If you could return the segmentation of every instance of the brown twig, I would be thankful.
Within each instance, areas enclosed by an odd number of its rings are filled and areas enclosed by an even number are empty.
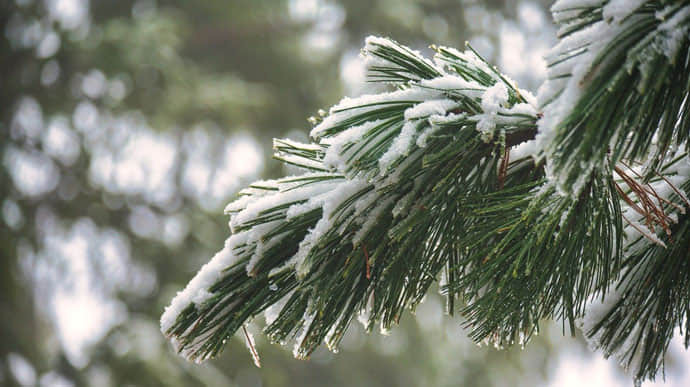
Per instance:
[[[365,245],[363,243],[362,245],[362,249],[364,254],[366,267],[366,278],[369,280],[371,277],[370,266],[370,262],[368,252]]]
[[[673,218],[667,214],[664,208],[666,204],[684,212],[682,207],[659,195],[655,189],[648,183],[639,183],[634,177],[642,181],[643,177],[631,167],[623,162],[619,163],[626,167],[635,177],[631,176],[619,166],[614,167],[615,172],[635,195],[638,200],[633,200],[621,187],[618,183],[614,183],[616,190],[619,195],[632,209],[643,217],[646,225],[647,231],[644,230],[635,223],[623,216],[624,220],[648,239],[655,243],[665,246],[655,235],[651,235],[654,231],[654,226],[660,226],[670,239],[672,233],[670,228],[670,224],[676,222]],[[688,204],[687,200],[677,188],[666,178],[657,172],[657,175],[664,180],[685,203]]]
[[[509,163],[510,153],[510,149],[507,145],[504,150],[503,156],[499,167],[498,176],[498,181],[499,189],[503,189]]]

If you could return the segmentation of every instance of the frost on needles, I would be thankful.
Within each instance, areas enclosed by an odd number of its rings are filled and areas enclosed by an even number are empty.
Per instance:
[[[549,77],[536,98],[485,62],[475,51],[432,46],[436,54],[430,59],[389,39],[369,37],[362,52],[370,81],[390,84],[391,91],[345,99],[313,120],[310,144],[275,139],[275,158],[303,169],[303,174],[253,183],[226,207],[232,233],[223,247],[176,296],[161,318],[161,328],[183,356],[199,362],[219,354],[228,338],[242,328],[253,356],[259,361],[245,324],[265,312],[265,333],[274,343],[293,343],[295,357],[306,358],[323,342],[334,351],[354,317],[371,330],[376,326],[385,331],[398,322],[405,309],[414,309],[437,279],[449,314],[459,313],[472,339],[501,347],[526,343],[544,319],[559,319],[574,333],[578,326],[605,355],[615,355],[637,379],[655,378],[674,330],[679,328],[689,343],[687,315],[690,303],[690,220],[687,215],[690,166],[686,150],[689,128],[689,45],[690,5],[687,1],[557,1],[552,10],[560,28],[561,41],[549,55]]]
[[[560,40],[547,56],[548,78],[539,89],[538,97],[544,116],[540,121],[538,141],[547,159],[548,175],[565,193],[577,193],[593,170],[612,169],[620,159],[645,160],[647,176],[659,168],[670,147],[680,144],[687,144],[690,106],[687,102],[687,92],[690,79],[688,60],[688,38],[690,34],[690,3],[686,0],[658,1],[628,0],[560,0],[553,5],[552,12],[555,20],[560,26],[558,33]]]

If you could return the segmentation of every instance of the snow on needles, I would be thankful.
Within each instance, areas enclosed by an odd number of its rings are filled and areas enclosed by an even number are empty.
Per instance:
[[[411,152],[421,152],[430,143],[441,128],[448,133],[465,128],[476,131],[487,142],[492,139],[496,130],[528,120],[536,121],[535,103],[509,103],[514,88],[471,51],[461,52],[443,48],[451,57],[436,56],[433,62],[416,52],[386,39],[369,37],[364,52],[370,71],[394,70],[403,84],[395,91],[342,99],[309,133],[316,143],[302,144],[288,140],[276,140],[274,144],[278,158],[309,170],[301,175],[257,182],[240,192],[240,197],[225,208],[232,234],[225,243],[225,247],[213,257],[172,301],[161,318],[161,330],[166,333],[174,329],[178,316],[190,306],[200,310],[214,308],[213,303],[222,303],[228,312],[244,299],[237,294],[215,294],[210,291],[231,270],[241,264],[249,277],[257,275],[257,270],[267,270],[269,278],[288,270],[294,270],[298,281],[310,273],[310,257],[326,234],[335,232],[342,235],[347,225],[351,244],[357,246],[364,242],[386,211],[395,216],[403,216],[419,185],[417,181],[412,181],[414,189],[405,196],[380,196],[383,189],[403,180],[402,170],[410,167]],[[285,225],[289,222],[301,222],[309,214],[320,214],[320,216],[307,231],[292,256],[271,263],[270,268],[260,264],[263,258],[286,238]],[[483,85],[455,71],[450,58],[459,58],[461,65],[490,77]],[[192,338],[191,344],[182,349],[183,355],[199,358],[195,352],[211,334]],[[391,55],[399,55],[414,66],[401,66],[387,59]],[[275,319],[282,306],[278,304],[267,313],[269,323]],[[179,344],[187,331],[174,338]],[[307,310],[305,328],[312,316]],[[301,356],[298,337],[296,354]],[[406,69],[413,68],[423,69],[418,73]]]
[[[672,210],[668,215],[674,222],[678,222],[678,215],[686,213],[687,195],[680,187],[690,179],[690,158],[685,147],[680,147],[676,152],[667,158],[667,162],[663,171],[663,177],[650,182],[650,191],[657,194],[660,202],[673,203]],[[609,313],[614,308],[628,305],[623,299],[626,290],[632,287],[640,280],[639,276],[646,271],[634,265],[629,273],[625,273],[620,277],[625,278],[612,285],[610,290],[604,295],[593,297],[586,309],[585,315],[577,321],[578,327],[586,334],[594,329]],[[625,226],[625,255],[630,256],[653,244],[666,248],[665,244],[656,235],[662,231],[659,226],[650,230],[642,216],[623,201],[621,205],[623,214],[629,221]],[[638,322],[627,332],[623,330],[625,325],[621,324],[616,334],[627,336],[626,340],[611,353],[606,354],[612,356],[632,374],[637,374],[643,360],[644,350],[637,340],[649,327]],[[592,337],[585,336],[591,349],[600,349],[605,335],[611,333],[601,329]],[[605,352],[611,350],[604,347]]]
[[[262,244],[271,242],[271,238],[267,242],[262,242],[264,236],[275,228],[276,222],[265,223],[252,227],[244,227],[240,232],[236,229],[254,220],[263,212],[282,205],[293,203],[299,204],[332,189],[335,184],[333,180],[327,180],[312,184],[303,184],[299,186],[289,178],[285,178],[286,183],[278,184],[271,182],[264,182],[265,186],[275,185],[282,186],[283,191],[279,190],[271,194],[255,197],[243,196],[225,209],[233,212],[230,223],[234,233],[225,241],[225,247],[219,252],[206,264],[200,270],[184,289],[177,294],[165,311],[161,319],[161,331],[166,332],[173,326],[178,315],[190,305],[199,306],[214,295],[208,290],[221,279],[224,271],[238,263],[242,257],[247,257],[246,245],[255,245],[255,252],[250,255],[247,270],[249,274],[260,258],[261,252],[266,248]],[[310,174],[306,176],[319,177],[325,174]]]
[[[496,124],[496,120],[499,109],[505,105],[508,101],[508,90],[505,84],[501,82],[499,82],[486,90],[484,94],[482,95],[481,104],[484,113],[478,116],[480,117],[477,123],[477,130],[482,134],[482,138],[486,141],[492,140]]]
[[[410,70],[409,63],[414,63],[414,67],[419,68],[425,68],[429,71],[434,72],[437,70],[432,61],[425,58],[419,52],[399,44],[389,39],[373,36],[368,36],[365,41],[365,46],[362,51],[362,55],[366,66],[368,70],[368,76],[373,80],[387,80],[391,81],[410,80],[418,81],[421,79],[420,75]],[[390,57],[394,57],[399,60],[403,58],[408,66],[404,65],[397,61],[392,61]]]
[[[166,333],[174,324],[179,314],[191,304],[197,305],[211,297],[211,295],[208,290],[214,283],[220,279],[221,274],[224,269],[231,266],[237,261],[237,257],[232,254],[232,249],[230,243],[226,243],[225,247],[219,252],[206,264],[201,269],[182,291],[178,292],[170,304],[165,310],[161,318],[161,330]],[[227,240],[232,240],[236,235]]]
[[[558,159],[565,161],[557,172],[547,167],[547,177],[554,182],[562,194],[577,194],[593,170],[604,168],[605,159],[599,155],[589,160],[580,160],[560,154],[561,144],[556,139],[559,135],[575,130],[570,124],[565,124],[572,114],[576,114],[576,109],[582,109],[579,103],[583,94],[596,77],[601,66],[593,64],[605,63],[605,58],[610,52],[615,55],[616,51],[610,49],[611,44],[619,40],[640,21],[640,16],[634,13],[647,4],[657,4],[650,0],[559,0],[551,8],[555,21],[561,24],[559,43],[548,52],[546,59],[549,67],[547,79],[539,89],[538,98],[543,114],[538,124],[537,146],[542,149],[548,165]],[[643,40],[629,52],[625,70],[631,73],[638,69],[644,81],[638,82],[640,88],[647,84],[646,79],[655,77],[655,65],[658,52],[667,57],[670,63],[674,63],[679,49],[689,38],[690,5],[672,4],[656,13],[658,25],[647,34],[649,38]],[[583,12],[601,9],[602,20],[573,27],[582,20],[577,17]],[[579,170],[580,179],[568,187],[566,183],[570,170]],[[618,140],[614,134],[610,142]],[[615,130],[615,128],[602,128],[602,130]]]

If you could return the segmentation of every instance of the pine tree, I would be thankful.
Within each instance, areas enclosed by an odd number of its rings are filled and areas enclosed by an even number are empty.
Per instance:
[[[275,158],[305,170],[303,174],[254,183],[240,193],[240,198],[226,207],[232,233],[222,249],[174,299],[161,318],[161,328],[183,356],[199,362],[219,354],[227,338],[242,328],[255,355],[245,324],[264,311],[268,322],[264,332],[275,343],[294,341],[294,356],[305,359],[323,342],[334,351],[355,316],[370,330],[377,324],[385,331],[398,322],[405,309],[413,310],[436,280],[447,301],[447,314],[460,313],[472,339],[501,347],[527,343],[544,319],[562,319],[571,333],[580,327],[594,346],[617,358],[637,380],[654,379],[663,367],[664,355],[676,328],[690,345],[690,217],[686,212],[690,182],[690,160],[687,150],[690,133],[690,2],[673,0],[560,0],[551,8],[561,39],[548,55],[548,77],[535,97],[483,60],[470,46],[465,52],[433,45],[433,60],[390,39],[369,37],[363,50],[370,81],[389,84],[392,91],[346,99],[314,118],[309,145],[284,139],[274,141]]]

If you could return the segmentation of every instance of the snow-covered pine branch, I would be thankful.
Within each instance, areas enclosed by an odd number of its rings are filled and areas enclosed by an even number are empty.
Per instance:
[[[577,194],[593,170],[612,169],[620,159],[647,160],[645,176],[658,169],[662,160],[674,146],[687,143],[689,139],[690,107],[687,101],[690,90],[690,2],[683,0],[559,0],[551,7],[555,21],[560,24],[559,43],[547,54],[548,79],[539,89],[538,97],[544,116],[540,121],[538,141],[546,156],[549,176],[563,193]]]
[[[473,53],[440,48],[433,62],[390,40],[369,37],[364,53],[377,59],[369,74],[405,74],[397,78],[385,78],[399,88],[395,91],[342,100],[312,129],[313,144],[301,144],[287,140],[275,140],[277,158],[309,170],[303,175],[252,184],[237,201],[228,205],[232,235],[223,248],[173,300],[161,319],[162,330],[173,339],[182,355],[200,361],[219,353],[225,339],[256,315],[282,299],[280,311],[272,310],[272,320],[265,330],[273,340],[282,342],[297,334],[295,354],[305,358],[324,340],[334,349],[354,315],[364,312],[368,329],[378,322],[386,329],[398,321],[405,308],[414,308],[444,267],[453,272],[457,250],[451,230],[466,221],[457,207],[458,199],[499,189],[499,177],[507,188],[531,175],[538,185],[538,174],[529,152],[508,162],[506,150],[535,136],[537,115],[533,97],[504,78]]]
[[[560,318],[574,331],[577,322],[595,345],[630,367],[636,379],[655,378],[675,328],[683,330],[688,345],[690,219],[687,214],[690,170],[686,144],[690,136],[690,2],[665,0],[559,0],[552,8],[562,41],[548,54],[549,78],[539,90],[539,102],[473,52],[437,46],[432,60],[389,39],[369,37],[363,50],[370,81],[390,83],[394,91],[345,99],[314,120],[311,144],[275,139],[276,158],[306,171],[301,175],[252,184],[228,209],[232,234],[223,248],[175,298],[162,316],[161,327],[183,355],[198,362],[220,353],[227,338],[265,310],[267,336],[282,344],[294,338],[296,357],[306,357],[323,341],[334,351],[355,315],[370,330],[378,323],[385,331],[398,321],[405,308],[415,308],[437,277],[451,313],[460,310],[475,341],[489,341],[500,347],[529,340],[543,318]]]
[[[543,117],[539,123],[538,147],[545,153],[548,179],[565,195],[578,194],[593,172],[604,171],[615,177],[625,228],[625,256],[611,294],[597,293],[598,298],[580,324],[593,346],[618,359],[637,380],[653,379],[663,364],[664,355],[676,327],[685,335],[687,346],[690,285],[690,269],[686,267],[689,232],[685,210],[690,206],[685,193],[690,187],[687,150],[690,128],[690,1],[612,0],[559,0],[552,7],[554,18],[561,26],[559,33],[560,41],[548,54],[549,78],[540,89],[538,95]]]
[[[612,291],[604,297],[594,297],[584,317],[578,323],[592,348],[602,349],[605,355],[614,357],[637,380],[654,379],[664,363],[664,356],[671,340],[676,332],[682,334],[686,343],[690,342],[690,331],[687,324],[690,311],[690,263],[687,258],[690,245],[690,218],[686,212],[690,207],[686,192],[690,192],[690,160],[684,147],[680,147],[676,152],[665,159],[660,170],[647,184],[637,185],[645,169],[644,165],[621,163],[617,180],[623,196],[622,215],[626,221],[625,233],[626,237],[625,255],[620,278],[611,285]]]

